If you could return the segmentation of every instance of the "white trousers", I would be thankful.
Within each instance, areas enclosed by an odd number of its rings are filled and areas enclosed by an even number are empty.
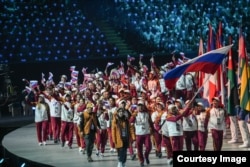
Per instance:
[[[246,122],[243,120],[239,120],[238,122],[241,135],[243,143],[244,144],[248,145],[249,143],[250,145],[249,136],[250,136],[249,133],[248,127]]]
[[[237,123],[237,117],[235,116],[231,116],[229,117],[230,119],[230,126],[231,136],[231,140],[237,141],[238,139]]]

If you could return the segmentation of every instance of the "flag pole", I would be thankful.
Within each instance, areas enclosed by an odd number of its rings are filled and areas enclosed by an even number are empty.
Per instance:
[[[193,101],[198,94],[202,89],[204,84],[208,81],[211,75],[212,74],[209,74],[209,78],[208,76],[205,81],[204,81],[202,86],[199,87],[199,88],[195,93],[193,97],[190,101],[191,103]]]

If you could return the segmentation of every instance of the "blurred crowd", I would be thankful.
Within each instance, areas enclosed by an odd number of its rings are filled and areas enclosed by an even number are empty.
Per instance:
[[[1,26],[0,35],[0,57],[1,63],[25,62],[38,61],[54,61],[58,60],[81,59],[86,58],[90,56],[94,57],[111,56],[117,55],[118,51],[116,46],[108,43],[105,36],[98,27],[95,26],[92,21],[87,19],[76,3],[49,3],[27,2],[22,1],[14,3],[4,1],[1,6],[0,19],[0,28]]]
[[[228,44],[228,36],[231,35],[235,43],[237,42],[239,31],[239,27],[242,27],[242,31],[245,32],[245,37],[249,36],[249,24],[248,20],[250,15],[249,0],[239,0],[217,1],[212,0],[208,1],[199,0],[191,1],[187,0],[183,1],[179,0],[174,1],[152,0],[148,1],[140,0],[141,1],[129,0],[123,1],[119,0],[115,0],[116,6],[117,17],[111,17],[110,19],[127,28],[136,31],[141,37],[141,42],[150,45],[154,45],[157,50],[164,50],[168,51],[179,50],[183,51],[192,50],[198,50],[200,36],[205,40],[202,41],[207,41],[208,31],[208,24],[210,23],[215,31],[217,30],[219,22],[222,22],[223,33],[224,37],[223,42],[224,45]]]

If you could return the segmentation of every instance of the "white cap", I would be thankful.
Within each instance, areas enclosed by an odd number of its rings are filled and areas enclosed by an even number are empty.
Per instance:
[[[155,104],[159,104],[163,107],[165,107],[164,103],[162,102],[158,102]]]
[[[122,91],[124,91],[124,88],[121,88],[117,91],[120,93]]]
[[[62,75],[61,78],[65,78],[67,81],[67,76],[66,75]]]
[[[102,94],[107,90],[103,89],[101,90],[101,94]]]
[[[144,103],[145,105],[144,100],[140,100],[139,99],[138,104],[144,105]]]
[[[196,104],[202,107],[204,107],[203,103],[201,102],[199,102]]]
[[[77,88],[75,87],[71,89],[73,90],[71,91],[77,91]]]
[[[125,89],[124,91],[125,93],[129,93],[131,92],[127,89]]]
[[[44,98],[46,97],[42,94],[41,94],[38,96]]]
[[[112,95],[113,98],[117,99],[119,97],[116,95]]]
[[[182,107],[183,105],[183,101],[180,99],[176,99],[175,102],[179,102],[181,105]]]
[[[213,97],[212,100],[215,100],[219,102],[221,100],[217,97]]]
[[[95,78],[99,78],[100,76],[97,72],[95,75]]]
[[[168,110],[171,110],[175,107],[177,107],[173,104],[169,104],[171,105],[168,105]]]

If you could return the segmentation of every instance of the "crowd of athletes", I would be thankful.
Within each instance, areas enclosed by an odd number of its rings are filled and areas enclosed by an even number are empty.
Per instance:
[[[166,151],[167,158],[166,163],[172,164],[173,151],[184,150],[182,149],[202,151],[206,150],[206,145],[209,131],[214,139],[214,151],[221,151],[226,130],[230,125],[229,118],[225,109],[218,97],[214,97],[209,106],[193,98],[197,90],[196,85],[195,74],[189,73],[180,77],[173,90],[168,90],[162,77],[164,72],[188,60],[184,56],[178,60],[173,59],[172,61],[160,67],[155,64],[153,56],[150,60],[150,68],[142,63],[143,56],[140,57],[139,66],[133,66],[134,61],[133,57],[128,57],[126,67],[122,63],[116,68],[112,68],[115,64],[108,62],[105,70],[91,74],[87,72],[87,68],[82,69],[83,80],[79,81],[78,77],[79,73],[74,66],[70,67],[71,75],[61,75],[59,84],[54,82],[52,72],[47,80],[42,76],[41,82],[34,82],[34,80],[24,80],[27,85],[23,93],[27,95],[22,105],[27,108],[35,107],[34,113],[37,131],[37,141],[40,146],[47,145],[47,143],[52,141],[56,144],[72,149],[75,140],[80,153],[87,154],[88,161],[92,162],[92,151],[94,146],[97,156],[105,157],[106,147],[110,148],[110,152],[117,152],[120,140],[126,142],[121,137],[123,133],[118,131],[119,135],[115,135],[114,124],[119,122],[119,112],[129,124],[129,128],[126,132],[129,137],[126,144],[132,161],[137,158],[142,167],[145,163],[150,164],[149,155],[153,147],[156,157],[161,158]],[[125,166],[126,159],[121,162],[117,162],[119,167]],[[93,132],[93,143],[89,138],[89,132]],[[87,126],[90,116],[93,122]],[[122,155],[118,152],[118,157]]]

